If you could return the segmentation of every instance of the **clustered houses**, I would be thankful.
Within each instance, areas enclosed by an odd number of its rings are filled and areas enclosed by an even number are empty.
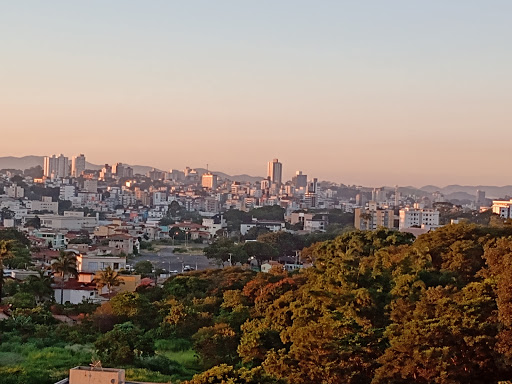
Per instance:
[[[299,209],[316,209],[345,208],[331,188],[321,189],[317,179],[309,180],[306,174],[298,172],[291,181],[282,182],[282,164],[276,159],[269,163],[267,178],[256,178],[246,177],[247,181],[234,181],[203,169],[172,170],[164,172],[155,169],[149,170],[144,175],[138,174],[130,167],[121,163],[113,165],[105,164],[101,169],[91,170],[86,168],[85,156],[81,154],[69,160],[65,155],[45,157],[43,173],[38,177],[24,175],[21,171],[6,171],[0,175],[0,185],[5,193],[0,195],[1,225],[8,227],[29,228],[31,236],[46,240],[52,248],[65,248],[69,240],[64,236],[69,232],[86,232],[91,235],[99,227],[113,225],[133,237],[143,237],[147,240],[173,237],[173,228],[179,226],[191,240],[206,241],[216,236],[227,228],[223,219],[211,219],[230,209],[248,211],[254,208],[276,205],[285,208],[288,220],[292,212]],[[285,223],[255,222],[245,224],[240,230],[245,231],[254,226],[264,226],[274,231],[284,229]],[[305,231],[321,231],[325,229],[327,222],[306,220]],[[191,225],[188,221],[195,215],[204,218],[202,225]],[[176,225],[161,225],[167,218],[169,223],[177,221]]]

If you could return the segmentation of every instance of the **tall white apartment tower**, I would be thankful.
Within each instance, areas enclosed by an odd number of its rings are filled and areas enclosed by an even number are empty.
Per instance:
[[[271,182],[279,185],[282,184],[282,163],[279,162],[277,158],[272,160],[274,161],[268,162],[268,171],[267,175]]]
[[[79,177],[85,170],[86,164],[86,162],[84,154],[80,154],[79,156],[74,156],[72,159],[71,172],[71,176],[75,177]]]
[[[57,177],[62,178],[68,177],[70,175],[70,171],[69,160],[68,158],[61,154],[57,159],[57,171],[56,173]]]
[[[51,156],[45,156],[44,158],[44,162],[43,173],[45,177],[51,177],[55,172],[56,168],[57,160],[55,155]]]
[[[44,171],[44,176],[49,177],[53,177],[64,178],[70,176],[69,159],[61,154],[58,158],[54,155],[50,157],[46,156],[44,159],[44,166],[43,173]]]

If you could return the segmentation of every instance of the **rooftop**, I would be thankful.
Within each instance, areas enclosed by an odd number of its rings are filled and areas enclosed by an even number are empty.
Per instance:
[[[138,382],[125,381],[125,369],[106,368],[91,366],[77,366],[69,370],[69,377],[57,382],[56,384],[88,384],[92,383],[97,384],[145,384]],[[144,383],[147,384],[153,384],[151,383]]]

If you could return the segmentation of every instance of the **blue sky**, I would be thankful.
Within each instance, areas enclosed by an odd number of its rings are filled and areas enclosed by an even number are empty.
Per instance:
[[[83,153],[94,163],[126,162],[153,165],[162,169],[205,166],[231,173],[265,174],[266,162],[277,156],[282,162],[285,177],[300,169],[309,175],[338,182],[372,185],[475,184],[502,184],[509,160],[507,144],[512,139],[511,114],[512,23],[508,20],[512,7],[509,1],[264,1],[252,2],[230,1],[51,1],[0,1],[0,103],[1,155]]]

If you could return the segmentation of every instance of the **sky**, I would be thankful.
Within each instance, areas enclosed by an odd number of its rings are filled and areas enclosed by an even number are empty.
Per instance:
[[[0,156],[48,155],[63,153],[69,157],[84,152],[88,161],[98,164],[119,162],[154,166],[163,170],[202,167],[234,174],[266,175],[266,163],[276,157],[283,163],[283,176],[288,179],[299,169],[310,176],[339,183],[375,186],[386,185],[509,184],[510,143],[512,139],[512,39],[512,2],[492,0],[413,1],[407,0],[315,1],[289,0],[269,1],[210,0],[184,1],[156,0],[20,1],[0,0]]]

